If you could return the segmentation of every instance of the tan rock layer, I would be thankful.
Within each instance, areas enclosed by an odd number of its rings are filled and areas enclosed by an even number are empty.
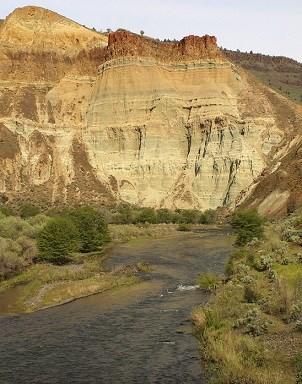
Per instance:
[[[249,198],[253,205],[253,193],[259,193],[259,188],[252,188],[266,174],[273,174],[274,164],[283,164],[300,123],[294,110],[284,115],[284,109],[292,106],[222,57],[214,37],[189,36],[176,43],[163,43],[124,31],[109,34],[108,47],[104,42],[104,36],[48,11],[33,7],[25,7],[14,12],[0,27],[0,181],[0,193],[12,202],[36,201],[43,205],[84,203],[105,204],[124,200],[136,204],[158,207],[207,209],[222,206],[232,206]],[[292,191],[287,192],[285,182],[278,192],[278,205],[290,204]],[[272,203],[271,189],[261,192],[270,196],[266,202]]]

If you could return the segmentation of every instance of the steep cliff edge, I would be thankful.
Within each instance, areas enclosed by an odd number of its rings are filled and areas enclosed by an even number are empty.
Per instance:
[[[81,129],[86,125],[85,118],[93,84],[97,75],[99,60],[95,55],[107,45],[107,38],[51,11],[36,7],[23,7],[15,10],[0,26],[0,176],[0,191],[6,201],[7,196],[11,202],[17,204],[28,201],[46,205],[53,204],[75,203],[84,200],[107,202],[113,196],[100,181],[96,180],[87,161],[84,146],[81,136]]]
[[[108,45],[104,36],[49,11],[33,7],[25,7],[14,12],[0,26],[1,81],[0,86],[0,192],[12,201],[35,201],[46,204],[54,204],[87,202],[104,204],[124,200],[135,204],[158,207],[207,209],[225,205],[232,207],[252,196],[253,188],[263,173],[270,174],[274,165],[285,155],[299,126],[298,113],[289,102],[259,83],[224,57],[217,46],[215,36],[189,36],[176,43],[163,43],[124,31],[109,34]],[[287,108],[291,113],[284,114],[283,108]]]
[[[101,179],[109,175],[116,180],[117,188],[122,199],[136,204],[156,206],[206,209],[224,205],[234,206],[236,198],[246,192],[270,161],[270,154],[281,141],[285,131],[293,129],[288,123],[277,119],[278,114],[266,94],[266,89],[225,59],[217,47],[215,38],[190,36],[174,44],[163,44],[121,31],[110,35],[107,52],[99,69],[87,115],[88,124],[84,137],[91,161]]]
[[[143,58],[152,58],[162,62],[180,62],[205,59],[208,60],[222,59],[222,55],[217,45],[215,37],[206,35],[202,37],[190,35],[175,43],[159,43],[158,41],[151,38],[146,38],[123,30],[109,34],[108,41],[108,45],[104,59],[106,61],[122,57]]]

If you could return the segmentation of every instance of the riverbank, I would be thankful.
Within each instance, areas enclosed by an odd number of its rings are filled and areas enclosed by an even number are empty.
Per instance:
[[[191,332],[190,313],[195,306],[208,300],[209,294],[198,290],[182,288],[192,287],[200,271],[211,271],[221,273],[229,255],[232,241],[227,229],[198,230],[194,228],[192,232],[177,232],[172,236],[146,238],[139,238],[123,243],[116,244],[110,251],[110,256],[101,262],[107,270],[118,272],[121,267],[143,263],[140,267],[152,266],[152,271],[137,274],[141,279],[140,283],[83,298],[70,303],[25,315],[0,317],[2,352],[0,362],[1,379],[8,383],[27,382],[34,384],[52,382],[58,378],[63,383],[105,383],[109,384],[124,383],[178,383],[182,381],[193,384],[205,384],[203,372],[198,351],[198,345]]]
[[[117,271],[119,273],[104,271],[101,264],[101,260],[98,257],[96,260],[84,263],[80,265],[72,263],[65,266],[56,266],[49,264],[40,264],[29,267],[27,270],[19,275],[0,284],[0,300],[2,303],[0,313],[5,314],[14,314],[30,312],[66,303],[78,298],[120,287],[134,284],[139,281],[133,274],[135,268]]]
[[[301,232],[299,228],[302,216],[293,216],[288,220],[266,226],[266,240],[260,242],[255,241],[245,247],[235,249],[229,259],[226,269],[226,278],[208,304],[195,310],[192,315],[195,326],[195,334],[199,340],[202,357],[209,367],[213,383],[230,384],[302,384],[302,273]]]
[[[142,240],[157,237],[173,236],[177,235],[177,225],[171,224],[159,224],[155,225],[143,225],[139,226],[131,225],[110,225],[109,229],[113,242],[98,252],[82,254],[75,253],[71,255],[71,263],[61,266],[45,263],[40,263],[30,266],[19,274],[4,281],[0,282],[0,314],[14,314],[30,312],[66,303],[78,298],[138,283],[139,279],[135,275],[136,270],[148,269],[148,267],[140,263],[111,271],[106,270],[103,266],[103,262],[109,255],[112,248],[118,243],[140,239]]]

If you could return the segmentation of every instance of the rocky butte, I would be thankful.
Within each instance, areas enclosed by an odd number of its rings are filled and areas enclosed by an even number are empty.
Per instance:
[[[44,205],[88,203],[103,204],[124,201],[142,206],[205,209],[226,206],[232,209],[238,204],[257,205],[264,214],[279,214],[289,211],[302,201],[296,187],[301,178],[300,170],[301,108],[254,79],[250,74],[225,58],[217,46],[215,36],[189,36],[176,43],[164,43],[122,30],[105,36],[45,9],[34,7],[16,9],[0,26],[0,192],[3,199],[15,204],[30,201]]]

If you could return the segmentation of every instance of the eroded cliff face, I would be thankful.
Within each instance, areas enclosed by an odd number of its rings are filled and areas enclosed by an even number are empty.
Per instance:
[[[300,187],[302,178],[302,139],[301,135],[302,121],[302,107],[279,98],[275,93],[269,93],[268,96],[275,107],[275,111],[280,111],[276,115],[280,126],[284,127],[284,138],[273,153],[270,160],[265,168],[250,187],[249,193],[238,198],[236,203],[246,209],[251,208],[257,208],[260,213],[264,216],[270,216],[274,217],[281,216],[291,213],[301,207],[302,203],[302,192]]]
[[[234,206],[236,197],[249,186],[265,167],[270,152],[282,139],[283,131],[274,118],[273,107],[267,99],[246,76],[225,60],[217,47],[215,38],[190,36],[175,44],[161,45],[152,40],[148,48],[148,42],[136,35],[133,43],[131,35],[123,32],[109,36],[109,53],[99,67],[99,74],[95,83],[87,115],[87,128],[83,134],[91,162],[100,179],[111,175],[115,178],[121,198],[135,204],[160,207],[179,208],[197,207],[201,210],[226,205]]]
[[[226,205],[232,207],[248,198],[264,172],[270,173],[274,164],[283,156],[289,138],[297,128],[297,121],[290,116],[283,116],[281,105],[288,107],[288,102],[251,78],[248,74],[226,60],[218,48],[214,37],[189,36],[176,43],[162,43],[124,31],[109,34],[108,47],[105,37],[51,12],[34,6],[16,10],[0,27],[0,62],[2,78],[0,84],[0,192],[12,201],[35,201],[46,204],[105,203],[125,201],[141,205],[158,207],[207,209]]]
[[[14,202],[34,201],[40,204],[71,204],[86,201],[107,203],[109,199],[115,199],[109,188],[95,177],[87,158],[85,146],[82,140],[82,130],[86,125],[86,113],[99,63],[99,54],[107,45],[107,38],[51,11],[35,7],[24,7],[14,11],[0,26],[0,136],[0,192]]]

